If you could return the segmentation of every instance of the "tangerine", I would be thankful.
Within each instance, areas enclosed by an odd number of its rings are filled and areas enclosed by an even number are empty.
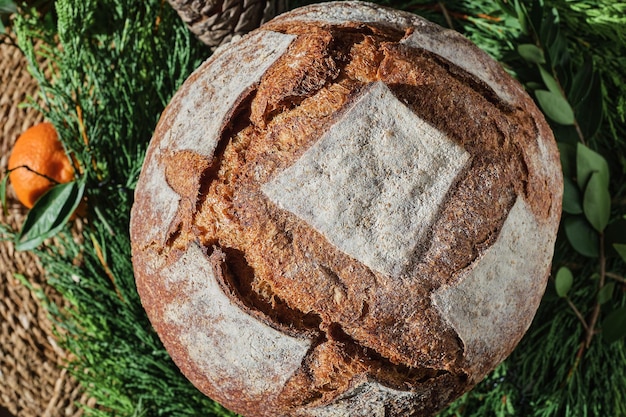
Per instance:
[[[65,151],[63,146],[53,125],[47,122],[42,122],[26,130],[17,140],[14,146],[8,162],[9,178],[19,201],[28,208],[32,208],[37,199],[56,184],[69,182],[74,179],[74,170],[71,162]]]

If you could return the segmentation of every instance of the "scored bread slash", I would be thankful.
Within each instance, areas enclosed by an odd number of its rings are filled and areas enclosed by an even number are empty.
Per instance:
[[[249,401],[264,395],[274,397],[280,393],[283,385],[303,360],[311,344],[310,340],[290,336],[269,327],[244,311],[231,301],[220,287],[209,259],[196,244],[192,244],[178,260],[163,271],[164,284],[175,296],[171,303],[162,306],[164,319],[170,327],[169,331],[179,335],[180,343],[186,346],[181,355],[188,355],[187,361],[192,362],[205,369],[212,369],[211,373],[197,375],[202,387],[217,385]],[[240,363],[238,367],[229,366],[234,361]]]
[[[546,285],[561,210],[562,180],[558,151],[548,125],[530,97],[498,64],[460,35],[411,14],[367,3],[346,1],[311,5],[285,13],[248,35],[221,48],[189,77],[162,115],[146,155],[131,215],[132,253],[138,291],[149,318],[177,366],[203,393],[244,416],[431,416],[472,387],[509,355],[530,325]]]
[[[367,86],[364,93],[296,163],[262,186],[264,193],[280,207],[293,213],[318,230],[335,246],[374,270],[390,276],[398,276],[409,263],[417,245],[425,240],[429,229],[448,190],[471,156],[461,147],[424,121],[398,100],[384,83],[376,82]]]

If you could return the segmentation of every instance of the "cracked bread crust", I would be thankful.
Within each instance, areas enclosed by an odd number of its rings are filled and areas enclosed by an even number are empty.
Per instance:
[[[131,221],[132,250],[138,289],[147,313],[177,365],[201,391],[239,413],[252,416],[431,415],[478,382],[512,351],[529,325],[545,288],[560,211],[561,181],[558,154],[549,128],[530,98],[496,63],[458,34],[444,30],[413,15],[365,3],[343,2],[310,6],[282,15],[239,41],[219,50],[186,81],[165,111],[153,137],[139,181]]]

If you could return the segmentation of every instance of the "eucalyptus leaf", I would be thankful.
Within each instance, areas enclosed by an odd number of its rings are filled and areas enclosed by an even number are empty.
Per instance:
[[[558,25],[555,20],[555,16],[549,16],[544,9],[539,17],[537,17],[541,19],[541,25],[539,33],[540,38],[542,44],[547,46],[551,45],[554,41],[557,35],[558,29]]]
[[[20,231],[16,237],[15,243],[15,247],[17,251],[31,250],[40,245],[44,240],[53,236],[61,230],[70,218],[80,203],[84,192],[85,185],[84,181],[73,181],[66,183],[56,185],[39,198],[29,212]]]
[[[0,182],[0,203],[2,207],[3,212],[6,217],[7,213],[7,184],[9,176],[5,175]]]
[[[575,108],[575,114],[579,122],[579,126],[583,136],[587,140],[591,139],[599,130],[602,124],[604,107],[603,106],[604,102],[602,88],[602,83],[599,76],[594,76],[593,81],[588,94]]]
[[[576,158],[577,180],[578,185],[581,190],[587,189],[586,188],[587,183],[594,172],[598,172],[603,187],[608,189],[609,183],[609,168],[606,159],[601,155],[580,143],[577,146]]]
[[[563,211],[570,214],[583,214],[582,197],[580,191],[577,185],[568,177],[564,177],[563,205]]]
[[[599,256],[599,235],[584,217],[580,216],[572,216],[566,218],[563,222],[564,231],[568,240],[572,246],[578,253],[591,258],[595,258]]]
[[[538,66],[543,82],[550,92],[560,95],[562,95],[562,90],[557,80],[546,70],[540,64]]]
[[[567,46],[567,41],[561,33],[558,24],[555,24],[556,29],[552,40],[547,46],[549,58],[552,66],[555,67],[563,67],[567,64],[570,59],[569,52]]]
[[[613,247],[625,263],[626,261],[626,244],[621,244],[615,243],[617,244],[613,244]]]
[[[17,7],[14,1],[8,0],[0,0],[0,13],[3,14],[9,14],[16,13],[17,11]]]
[[[545,90],[538,90],[534,92],[539,105],[546,116],[555,122],[564,125],[571,125],[575,123],[574,113],[570,105],[564,97],[560,94]]]
[[[518,52],[522,57],[522,58],[528,62],[538,64],[542,64],[546,63],[546,62],[543,50],[537,46],[533,44],[522,44],[517,47]]]
[[[592,87],[594,78],[593,63],[591,57],[587,57],[583,64],[576,73],[573,78],[572,85],[568,93],[568,99],[571,105],[575,108],[585,99],[587,98]]]
[[[603,320],[602,325],[602,336],[608,343],[612,343],[617,341],[623,338],[626,334],[626,307],[622,307],[613,311]]]
[[[577,173],[576,168],[577,150],[576,146],[568,143],[560,142],[560,140],[557,144],[560,156],[560,160],[564,177],[573,178],[575,177]]]
[[[601,305],[606,303],[612,299],[615,287],[615,282],[609,282],[609,283],[603,286],[598,293],[597,300],[597,302]]]
[[[562,125],[554,123],[551,127],[552,127],[553,133],[555,137],[560,142],[566,143],[574,147],[580,140],[580,136],[578,131],[575,125]],[[571,176],[573,179],[575,176],[575,172]]]
[[[555,283],[556,291],[559,297],[566,297],[571,288],[573,284],[573,275],[570,269],[566,267],[560,267],[556,274]]]
[[[607,225],[610,217],[611,198],[608,190],[605,186],[599,172],[593,172],[588,182],[584,193],[583,202],[583,209],[586,217],[594,228],[599,232],[603,232]]]

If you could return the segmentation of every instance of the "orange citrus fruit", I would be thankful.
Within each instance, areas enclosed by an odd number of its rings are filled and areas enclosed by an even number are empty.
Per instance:
[[[74,172],[72,164],[65,151],[52,124],[43,122],[28,129],[17,139],[8,162],[9,178],[19,201],[27,207],[32,208],[37,199],[56,184],[68,182],[74,180]]]

